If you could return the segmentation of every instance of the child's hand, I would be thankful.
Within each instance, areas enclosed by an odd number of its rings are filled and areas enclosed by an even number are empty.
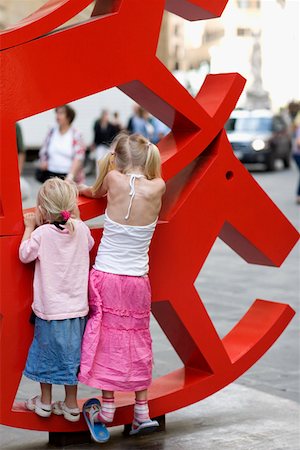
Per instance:
[[[48,170],[48,162],[46,161],[42,161],[44,162],[40,162],[40,169],[43,170]]]
[[[35,213],[31,212],[30,213],[26,213],[24,216],[24,223],[26,228],[30,228],[30,229],[34,230],[37,224],[36,221],[36,217]]]
[[[94,193],[93,195],[92,187],[86,186],[88,185],[81,184],[77,186],[79,193],[79,194],[89,198],[94,198]]]
[[[80,194],[88,188],[88,186],[84,184],[81,184],[77,185],[77,187],[79,194]]]
[[[44,222],[43,216],[41,210],[39,206],[37,206],[35,210],[36,224],[37,227],[42,225]]]

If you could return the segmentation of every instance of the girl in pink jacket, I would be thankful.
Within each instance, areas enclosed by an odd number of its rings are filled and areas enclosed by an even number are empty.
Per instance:
[[[24,372],[25,376],[40,383],[42,393],[26,402],[27,408],[42,417],[49,417],[52,412],[74,422],[80,420],[80,413],[77,402],[77,377],[80,361],[81,343],[88,312],[88,303],[87,292],[88,288],[89,254],[94,242],[89,229],[81,220],[74,218],[78,215],[77,202],[78,191],[75,184],[56,178],[51,178],[42,185],[38,194],[36,213],[29,213],[24,216],[25,230],[19,250],[20,260],[24,263],[35,262],[32,309],[35,315],[35,325],[34,338],[30,348]],[[65,400],[52,404],[52,384],[65,385]]]

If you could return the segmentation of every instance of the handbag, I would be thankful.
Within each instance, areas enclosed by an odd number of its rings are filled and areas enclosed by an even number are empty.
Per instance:
[[[41,183],[43,183],[49,178],[48,171],[49,170],[43,170],[39,168],[37,168],[35,172],[35,179]]]

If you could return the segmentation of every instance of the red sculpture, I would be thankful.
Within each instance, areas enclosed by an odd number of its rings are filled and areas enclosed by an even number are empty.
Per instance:
[[[246,314],[221,341],[205,308],[194,287],[193,283],[218,236],[249,263],[280,266],[298,240],[298,233],[257,184],[234,155],[223,128],[243,88],[245,80],[238,74],[208,75],[196,99],[192,97],[176,80],[155,55],[164,8],[189,20],[197,20],[220,16],[227,0],[98,0],[90,20],[61,30],[52,31],[90,4],[92,0],[49,0],[43,7],[14,27],[1,33],[1,88],[0,218],[1,296],[1,423],[15,427],[52,431],[77,431],[87,428],[83,420],[73,425],[54,415],[46,422],[14,401],[32,336],[32,327],[28,322],[32,293],[33,266],[23,265],[18,258],[18,249],[23,230],[23,218],[17,162],[15,122],[54,107],[116,86],[171,127],[173,131],[159,143],[163,164],[163,175],[168,185],[163,208],[150,251],[151,280],[153,292],[153,313],[183,362],[183,368],[155,380],[149,392],[151,416],[155,417],[201,400],[235,380],[261,357],[280,335],[295,313],[288,305],[257,299]],[[113,425],[130,423],[133,399],[124,394],[117,396],[118,407]],[[80,199],[81,216],[85,220],[103,213],[105,202]],[[102,41],[108,44],[101,47],[101,56],[97,57],[97,43]],[[92,231],[98,243],[101,236],[101,228]]]

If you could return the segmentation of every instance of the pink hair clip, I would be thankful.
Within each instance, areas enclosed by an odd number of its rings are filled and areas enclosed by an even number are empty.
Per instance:
[[[62,218],[66,221],[71,217],[71,213],[69,211],[65,210],[64,209],[61,213]]]

